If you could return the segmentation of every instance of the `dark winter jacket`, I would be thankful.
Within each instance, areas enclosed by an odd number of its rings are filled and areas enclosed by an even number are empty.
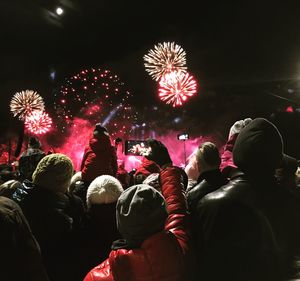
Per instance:
[[[290,219],[288,215],[295,217],[286,197],[276,183],[274,176],[275,168],[279,166],[282,159],[282,139],[275,126],[263,118],[257,118],[241,131],[237,138],[233,151],[234,164],[244,172],[236,171],[229,183],[216,191],[205,196],[197,207],[197,236],[199,275],[206,280],[234,280],[238,281],[249,280],[282,280],[285,273],[284,262],[288,248],[286,235],[294,235],[289,232]],[[287,227],[287,232],[282,231]],[[294,219],[293,223],[298,224]]]
[[[55,193],[47,189],[35,186],[29,182],[24,182],[21,188],[17,189],[11,198],[20,205],[36,238],[40,245],[42,253],[49,276],[51,280],[79,280],[74,278],[67,270],[68,266],[73,267],[72,262],[76,256],[76,249],[75,244],[77,232],[81,225],[83,217],[83,206],[81,200],[77,197],[61,193]],[[75,274],[75,270],[71,272]]]
[[[115,148],[111,145],[110,140],[108,136],[104,134],[90,139],[89,144],[85,149],[83,157],[81,166],[82,176],[82,180],[88,183],[92,182],[95,178],[101,175],[111,175],[116,177],[117,169],[117,160]]]
[[[39,246],[32,233],[27,221],[18,205],[13,201],[7,198],[0,196],[0,234],[1,248],[0,263],[1,281],[17,281],[21,280],[36,281],[47,281],[48,279],[42,260]]]
[[[197,206],[201,199],[206,195],[216,190],[227,183],[228,181],[226,177],[221,173],[219,169],[208,171],[202,173],[199,177],[196,185],[188,190],[187,191],[187,196],[186,194],[189,209],[192,214],[193,215],[196,211]]]

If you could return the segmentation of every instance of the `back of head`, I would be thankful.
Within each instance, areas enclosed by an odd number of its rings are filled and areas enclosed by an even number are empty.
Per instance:
[[[283,143],[281,135],[275,125],[263,118],[256,118],[241,131],[238,136],[233,149],[233,159],[236,166],[243,171],[247,173],[265,173],[274,174],[275,168],[279,167],[282,161],[283,155]]]
[[[106,135],[108,136],[109,134],[107,128],[103,126],[102,125],[101,123],[97,123],[95,126],[93,133],[94,136],[96,137],[100,135]]]
[[[102,175],[93,180],[89,187],[88,186],[86,201],[87,199],[87,206],[89,207],[92,205],[104,204],[108,204],[116,202],[123,191],[123,188],[119,180],[112,176],[108,175]]]
[[[41,148],[41,144],[39,140],[37,139],[39,138],[34,137],[30,137],[28,142],[28,146],[31,148],[33,148],[37,149]]]
[[[35,170],[32,176],[33,183],[43,188],[56,192],[62,192],[62,193],[66,192],[69,186],[74,170],[72,162],[70,158],[62,154],[51,154],[46,156],[40,161]]]
[[[209,142],[205,142],[199,146],[197,151],[195,155],[196,156],[196,160],[198,164],[198,169],[200,173],[207,171],[218,169],[220,165],[221,161],[221,160],[218,148],[213,143]]]
[[[116,213],[117,227],[120,233],[127,242],[130,247],[139,247],[143,241],[152,235],[163,230],[167,214],[165,201],[162,195],[156,190],[150,186],[145,184],[139,184],[131,187],[124,191],[118,199]]]

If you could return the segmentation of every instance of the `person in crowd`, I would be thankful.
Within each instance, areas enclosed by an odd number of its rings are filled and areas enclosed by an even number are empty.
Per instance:
[[[18,205],[13,201],[7,198],[0,196],[0,226],[1,248],[0,262],[1,280],[4,281],[17,281],[21,280],[36,281],[49,281],[43,264],[39,246],[31,231],[27,221]]]
[[[118,168],[116,177],[120,182],[125,190],[126,189],[130,186],[130,176],[126,169],[125,168],[125,164],[124,160],[118,160]]]
[[[188,177],[188,184],[187,189],[189,189],[198,183],[197,182],[197,181],[199,177],[200,173],[198,169],[198,166],[196,158],[196,151],[194,151],[192,155],[188,158],[188,163],[185,168],[184,170],[186,173]]]
[[[205,195],[214,191],[224,185],[228,182],[227,178],[222,174],[219,167],[221,163],[221,160],[218,148],[213,143],[209,142],[205,142],[199,146],[195,154],[196,161],[199,173],[199,176],[196,185],[187,190],[187,200],[191,214],[195,214],[198,203]]]
[[[148,176],[153,173],[158,173],[160,170],[160,166],[161,162],[167,161],[171,162],[171,159],[163,159],[160,157],[165,157],[164,155],[160,155],[160,151],[159,150],[160,148],[158,143],[157,140],[155,140],[150,138],[146,140],[147,146],[148,147],[150,147],[149,153],[148,155],[144,155],[141,165],[136,169],[134,176],[134,180],[135,184],[139,184],[143,182],[147,177]],[[156,159],[156,162],[153,160]]]
[[[195,228],[197,232],[198,276],[204,280],[287,280],[292,274],[290,265],[295,255],[299,253],[299,221],[299,202],[292,197],[289,192],[278,185],[275,178],[275,169],[282,165],[283,153],[283,140],[275,125],[263,118],[256,118],[241,130],[237,137],[233,150],[233,161],[238,170],[232,177],[229,183],[216,191],[208,194],[200,201],[197,207],[197,224]]]
[[[95,267],[99,262],[99,260],[104,260],[109,255],[113,241],[119,239],[120,235],[117,229],[116,222],[116,204],[119,197],[123,191],[123,188],[120,182],[112,176],[108,175],[102,175],[93,180],[88,188],[86,202],[87,200],[87,216],[82,241],[83,239],[83,250],[82,255],[84,258],[85,268],[84,275],[93,267]]]
[[[118,167],[117,162],[116,150],[111,144],[109,133],[105,127],[104,128],[99,122],[95,127],[92,138],[89,141],[89,143],[85,149],[81,165],[81,178],[84,183],[82,189],[85,190],[78,195],[83,199],[85,199],[87,189],[90,183],[97,177],[101,175],[110,175],[116,177]]]
[[[118,281],[145,280],[166,280],[170,281],[177,280],[188,280],[188,271],[186,267],[190,250],[189,241],[189,232],[187,226],[187,214],[186,203],[181,182],[182,175],[180,169],[172,166],[169,154],[165,146],[156,140],[152,140],[155,147],[155,153],[149,157],[160,167],[160,179],[162,194],[151,186],[144,184],[140,184],[132,186],[123,192],[117,201],[116,214],[117,228],[124,239],[115,241],[112,246],[112,250],[108,259],[90,271],[84,279],[85,281],[110,280]],[[156,157],[158,158],[158,162],[155,161]]]
[[[76,255],[76,231],[81,228],[84,211],[81,199],[67,193],[71,178],[73,174],[73,165],[71,160],[66,156],[62,154],[51,154],[44,157],[38,164],[32,176],[33,182],[24,181],[21,188],[17,188],[11,198],[20,205],[41,248],[42,254],[50,280],[56,281],[63,280],[77,280],[78,276],[73,268]]]
[[[41,144],[38,138],[36,137],[30,137],[28,143],[28,148],[21,155],[18,162],[19,162],[19,166],[20,180],[22,181],[26,179],[30,181],[32,181],[32,175],[37,165],[42,158],[46,155],[44,151],[42,150],[41,149]]]
[[[247,118],[245,119],[239,120],[234,123],[231,127],[229,131],[228,139],[224,147],[224,150],[221,156],[221,161],[220,168],[223,174],[229,179],[236,169],[237,168],[235,164],[234,163],[232,153],[235,142],[241,130],[249,124],[252,120],[251,118]]]
[[[22,187],[22,183],[16,180],[9,180],[0,185],[0,196],[5,196],[3,197],[11,198],[13,194],[17,189],[18,188]]]

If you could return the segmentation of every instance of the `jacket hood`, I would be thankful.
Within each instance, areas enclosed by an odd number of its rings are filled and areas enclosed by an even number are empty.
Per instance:
[[[239,133],[233,149],[233,156],[234,164],[240,169],[245,172],[258,173],[264,173],[268,172],[273,173],[275,169],[281,165],[283,154],[283,143],[281,135],[275,125],[263,118],[256,118]]]

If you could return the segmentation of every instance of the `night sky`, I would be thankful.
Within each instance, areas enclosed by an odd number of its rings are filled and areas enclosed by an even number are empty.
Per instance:
[[[295,1],[163,1],[63,0],[59,1],[0,0],[0,28],[1,32],[0,57],[1,64],[0,75],[0,96],[1,120],[15,122],[9,112],[9,102],[14,92],[26,89],[35,89],[42,95],[49,108],[53,103],[53,93],[58,90],[65,78],[87,67],[106,67],[117,73],[128,86],[134,97],[133,103],[138,107],[142,108],[159,105],[179,116],[188,113],[191,121],[186,127],[198,127],[201,133],[208,133],[212,126],[224,136],[232,122],[240,118],[261,116],[270,117],[272,113],[274,118],[290,104],[296,109],[299,103],[300,51],[300,4]],[[158,87],[145,71],[143,64],[143,55],[156,44],[165,41],[174,41],[183,47],[187,53],[187,65],[190,71],[198,80],[200,87],[199,95],[192,100],[183,108],[174,110],[161,104],[156,93]],[[64,10],[64,14],[59,17],[55,16],[55,8],[60,5]],[[8,122],[1,122],[1,132],[6,130]],[[50,74],[53,70],[57,74],[54,81],[50,79]],[[299,119],[296,112],[291,120]]]

